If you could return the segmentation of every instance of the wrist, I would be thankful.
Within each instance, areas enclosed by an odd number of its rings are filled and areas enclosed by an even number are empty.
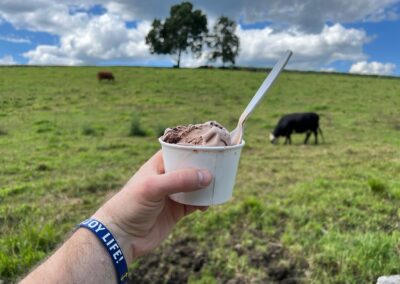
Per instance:
[[[133,251],[132,241],[130,236],[120,226],[112,217],[99,210],[91,217],[103,223],[113,235],[117,242],[125,257],[126,261],[128,265],[132,263],[135,259]]]

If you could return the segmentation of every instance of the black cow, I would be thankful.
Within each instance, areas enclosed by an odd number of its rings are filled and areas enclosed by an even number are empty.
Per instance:
[[[309,138],[312,132],[315,137],[315,144],[318,144],[318,131],[324,140],[321,128],[319,126],[319,115],[315,113],[312,112],[308,113],[295,113],[282,116],[274,130],[270,135],[270,140],[273,144],[277,143],[279,137],[286,137],[285,144],[291,144],[291,133],[307,133],[303,144],[307,144]]]

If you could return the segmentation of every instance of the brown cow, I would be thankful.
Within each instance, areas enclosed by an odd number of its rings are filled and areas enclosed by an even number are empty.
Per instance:
[[[97,77],[99,82],[103,80],[114,81],[115,79],[112,73],[108,71],[100,71],[97,73]]]

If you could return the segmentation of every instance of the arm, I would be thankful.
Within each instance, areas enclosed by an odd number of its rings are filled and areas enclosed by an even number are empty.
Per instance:
[[[27,276],[21,283],[98,283],[117,283],[115,271],[111,260],[105,249],[90,231],[83,229],[79,229],[48,259]]]
[[[156,248],[168,235],[177,222],[182,218],[198,209],[203,210],[208,208],[181,204],[175,202],[168,198],[170,194],[178,192],[187,192],[197,190],[208,185],[212,178],[208,171],[191,169],[187,169],[165,174],[163,164],[161,152],[158,152],[146,163],[140,169],[121,190],[102,206],[92,217],[102,222],[112,233],[121,247],[128,265],[138,257]],[[52,256],[27,276],[21,283],[25,284],[30,283],[116,283],[116,274],[111,260],[106,250],[93,233],[81,227],[76,231]]]

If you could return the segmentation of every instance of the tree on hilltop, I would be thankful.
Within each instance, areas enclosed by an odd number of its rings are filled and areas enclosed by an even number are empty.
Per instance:
[[[190,49],[193,54],[197,57],[201,56],[204,40],[208,32],[207,25],[207,17],[203,14],[201,10],[193,10],[193,5],[189,2],[181,2],[183,3],[172,6],[170,10],[170,16],[165,19],[164,23],[157,19],[154,20],[152,24],[152,28],[145,38],[146,42],[150,47],[150,52],[153,54],[169,54],[177,56],[177,67],[180,67],[182,53]]]
[[[225,16],[221,16],[217,21],[213,28],[213,34],[209,37],[208,46],[213,50],[210,54],[210,60],[215,61],[219,58],[221,58],[223,65],[223,67],[227,62],[231,62],[233,66],[235,63],[235,59],[239,53],[239,47],[240,43],[239,38],[235,35],[236,25],[235,21],[232,20]]]

